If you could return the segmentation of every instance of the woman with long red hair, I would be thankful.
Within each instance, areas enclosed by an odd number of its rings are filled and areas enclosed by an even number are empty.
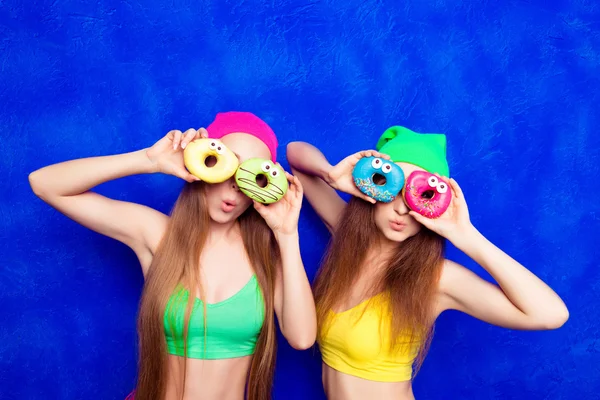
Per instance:
[[[219,139],[241,162],[260,157],[273,169],[276,162],[277,138],[268,125],[253,114],[242,112],[219,113],[215,120],[205,129],[170,132],[151,147],[130,153],[73,160],[45,167],[30,174],[30,184],[36,195],[73,220],[97,232],[120,241],[130,247],[138,257],[145,278],[138,320],[139,346],[139,373],[135,392],[131,396],[138,400],[237,400],[246,397],[253,400],[270,399],[276,348],[275,315],[285,339],[297,350],[312,347],[316,337],[316,317],[313,297],[300,254],[297,226],[303,193],[299,180],[286,172],[289,187],[283,198],[272,204],[264,205],[243,194],[232,177],[220,183],[207,184],[186,169],[184,149],[198,138]],[[174,175],[186,181],[171,213],[167,215],[143,205],[110,199],[92,191],[99,184],[125,176],[157,172]]]
[[[495,325],[514,329],[533,330],[555,329],[563,325],[568,318],[568,310],[557,294],[536,276],[486,239],[471,223],[465,198],[457,182],[450,178],[446,155],[446,136],[439,134],[421,134],[396,125],[385,131],[374,150],[363,151],[349,156],[333,167],[317,147],[302,141],[288,144],[287,155],[292,171],[302,182],[306,197],[332,234],[332,239],[313,286],[317,311],[318,337],[323,363],[323,383],[328,399],[345,400],[361,399],[396,400],[414,399],[411,382],[426,353],[435,319],[445,310],[454,309]],[[394,169],[393,162],[401,168],[403,179],[418,171],[433,178],[431,183],[445,193],[451,192],[449,207],[438,217],[411,209],[401,192],[390,192],[376,201],[377,187],[389,187],[384,173],[373,174],[374,180],[366,190],[359,190],[360,180],[353,180],[353,171],[366,156],[372,159],[373,168]],[[496,281],[497,285],[484,280],[466,268],[444,257],[445,239],[449,241],[483,267]],[[347,204],[338,194],[337,190],[353,195]],[[435,201],[430,192],[425,199]]]

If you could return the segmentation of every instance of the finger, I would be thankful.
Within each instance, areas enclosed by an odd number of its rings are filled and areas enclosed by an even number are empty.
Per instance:
[[[388,160],[390,159],[390,156],[386,154],[381,153],[375,150],[366,150],[359,153],[364,157],[373,157],[382,158]]]
[[[287,178],[291,183],[290,188],[294,189],[293,190],[294,198],[295,201],[301,201],[303,196],[303,187],[300,181],[297,177],[290,174],[287,174]]]
[[[287,179],[290,183],[294,183],[294,176],[288,172],[284,170],[285,175]]]
[[[285,175],[287,180],[288,180],[290,189],[294,190],[294,191],[298,190],[300,185],[299,181],[295,176],[284,170]]]
[[[361,192],[357,196],[368,202],[372,204],[376,204],[377,202],[376,200],[366,195]]]
[[[359,162],[361,158],[364,158],[361,156],[356,156],[356,155],[350,159],[349,162],[351,168],[355,167],[358,162]]]
[[[198,132],[200,137],[203,138],[208,138],[208,131],[204,128],[203,127],[198,130]]]
[[[303,194],[303,187],[298,177],[294,176],[293,177],[295,187],[296,185],[297,191],[297,197],[301,197]]]
[[[201,181],[201,179],[190,173],[185,169],[181,169],[179,167],[176,171],[176,175],[182,179],[188,182],[192,182]]]
[[[371,150],[364,150],[357,153],[358,158],[371,157],[373,155],[373,151]]]
[[[253,205],[255,209],[261,216],[263,215],[266,208],[265,205],[255,200],[253,200]]]
[[[297,198],[299,193],[302,193],[302,189],[301,185],[299,181],[295,176],[291,174],[286,171],[284,171],[286,178],[289,182],[288,193],[292,194]]]
[[[189,173],[184,173],[180,175],[179,176],[179,177],[190,183],[195,182],[201,181],[201,179]]]
[[[173,149],[176,150],[179,146],[181,141],[182,133],[181,131],[177,130],[175,132],[174,130],[173,145]]]
[[[376,152],[375,151],[376,156],[380,158],[385,158],[383,159],[389,160],[392,158],[387,154]]]
[[[409,215],[411,215],[416,221],[425,226],[428,227],[430,226],[431,222],[429,219],[416,212],[411,210],[410,212],[409,210]]]
[[[183,135],[181,142],[181,148],[183,149],[194,139],[198,132],[194,129],[188,129]]]
[[[351,167],[354,167],[362,158],[369,157],[369,151],[362,151],[355,153],[348,157],[350,164]]]
[[[194,175],[190,174],[188,176],[188,182],[198,182],[202,180]]]
[[[176,132],[179,132],[176,130],[172,130],[168,132],[166,136],[167,136],[168,139],[172,141],[174,138]]]
[[[457,198],[464,198],[464,194],[463,194],[462,190],[456,181],[452,178],[450,178],[450,182],[451,188]]]

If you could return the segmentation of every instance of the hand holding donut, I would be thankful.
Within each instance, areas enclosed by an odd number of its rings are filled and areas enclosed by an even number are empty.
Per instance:
[[[189,172],[185,166],[183,154],[184,150],[190,142],[196,139],[208,137],[208,133],[203,127],[198,130],[190,129],[184,132],[177,130],[173,130],[169,132],[146,151],[147,158],[154,164],[156,171],[176,176],[189,182],[201,180]]]
[[[414,211],[408,212],[412,217],[427,228],[435,232],[454,243],[457,238],[464,237],[473,227],[470,220],[468,208],[462,191],[457,182],[452,177],[449,181],[452,195],[449,206],[442,215],[437,218],[429,218]],[[437,176],[440,182],[446,182],[438,175],[434,175]]]
[[[281,235],[288,235],[297,233],[298,223],[303,196],[303,188],[298,178],[286,172],[284,173],[289,183],[288,188],[284,196],[278,201],[272,204],[266,205],[254,200],[254,207],[264,219],[276,236]]]
[[[358,189],[354,181],[353,175],[353,171],[358,162],[365,157],[377,157],[385,160],[389,160],[389,156],[372,150],[366,150],[351,155],[345,158],[332,168],[327,175],[326,180],[329,185],[335,189],[352,195],[374,204],[377,201]]]

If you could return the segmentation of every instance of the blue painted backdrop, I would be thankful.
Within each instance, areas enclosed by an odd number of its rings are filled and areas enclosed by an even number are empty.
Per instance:
[[[0,207],[0,398],[5,399],[122,399],[133,386],[136,372],[135,316],[143,279],[134,255],[125,246],[81,228],[34,197],[27,184],[27,173],[44,165],[73,158],[131,151],[150,145],[169,130],[206,126],[219,110],[249,110],[263,117],[279,134],[283,153],[287,142],[300,139],[318,143],[332,161],[375,144],[376,137],[389,125],[402,123],[415,130],[447,133],[452,173],[464,189],[474,222],[487,236],[553,286],[570,307],[571,318],[561,330],[548,332],[516,332],[493,327],[456,312],[441,316],[432,349],[414,386],[418,399],[593,399],[600,393],[599,288],[598,248],[599,126],[600,9],[595,1],[403,2],[393,0],[267,1],[96,1],[0,1],[0,163],[3,185]],[[322,399],[319,356],[315,351],[295,352],[281,341],[274,393],[276,399]],[[156,175],[133,177],[100,186],[105,195],[140,202],[168,212],[182,184],[176,178]],[[301,224],[302,247],[308,273],[312,280],[328,236],[307,204]],[[452,248],[448,255],[488,277],[479,267]]]

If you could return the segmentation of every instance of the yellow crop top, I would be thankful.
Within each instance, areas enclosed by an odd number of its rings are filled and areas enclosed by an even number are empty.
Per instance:
[[[384,318],[388,308],[385,294],[381,293],[348,310],[338,313],[330,311],[326,320],[321,329],[318,341],[324,363],[337,371],[369,380],[385,382],[396,382],[412,380],[412,364],[418,353],[420,343],[406,344],[410,337],[406,335],[397,340],[401,347],[395,352],[391,352],[389,345],[390,341],[389,320]]]

